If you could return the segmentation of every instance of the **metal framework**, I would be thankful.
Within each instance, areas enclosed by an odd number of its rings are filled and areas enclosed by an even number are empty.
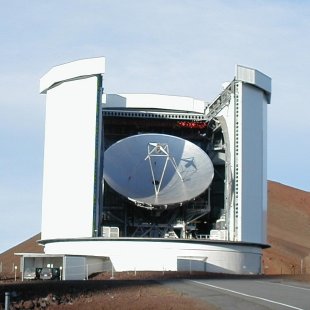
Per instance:
[[[145,160],[149,160],[150,167],[152,176],[152,182],[154,186],[155,195],[157,196],[159,194],[162,183],[163,178],[166,171],[167,165],[169,161],[170,161],[181,180],[183,183],[183,179],[179,171],[176,163],[174,157],[170,155],[169,151],[169,147],[167,143],[149,143],[148,146],[148,154]],[[159,181],[155,178],[154,169],[152,162],[152,159],[157,157],[161,157],[165,159],[164,167],[163,168],[160,176],[160,180]]]

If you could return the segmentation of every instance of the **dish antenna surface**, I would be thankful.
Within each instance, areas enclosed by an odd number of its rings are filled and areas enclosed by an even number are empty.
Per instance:
[[[117,192],[133,201],[151,206],[166,205],[176,204],[193,199],[205,191],[209,186],[212,181],[214,174],[213,164],[207,154],[200,148],[193,143],[184,139],[170,135],[160,134],[142,134],[132,136],[118,141],[108,148],[104,154],[104,169],[103,173],[105,181]]]

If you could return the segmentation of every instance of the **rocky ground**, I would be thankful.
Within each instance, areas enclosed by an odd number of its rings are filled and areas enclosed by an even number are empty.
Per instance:
[[[201,301],[196,300],[160,285],[159,280],[167,280],[171,278],[179,278],[192,276],[197,277],[202,275],[186,275],[182,273],[135,273],[115,273],[113,280],[110,273],[105,273],[96,275],[91,279],[87,281],[35,281],[21,282],[17,280],[16,283],[13,278],[0,281],[0,310],[4,309],[4,300],[5,292],[11,292],[11,309],[120,309],[172,309],[184,310],[187,309],[208,309],[212,310],[217,308]]]
[[[4,300],[5,292],[11,292],[11,309],[111,309],[130,309],[134,310],[145,309],[184,310],[186,309],[197,310],[203,309],[210,310],[218,309],[214,306],[192,298],[160,284],[163,281],[169,281],[170,279],[207,278],[262,278],[271,276],[249,276],[214,274],[201,273],[161,272],[125,272],[112,274],[115,278],[111,279],[111,273],[103,273],[95,275],[87,281],[34,281],[22,282],[18,280],[15,282],[13,278],[0,281],[0,310],[4,310]],[[297,280],[310,282],[310,275],[295,276],[293,280]]]
[[[126,285],[117,282],[106,284],[101,281],[96,281],[96,289],[90,289],[88,285],[83,285],[83,288],[79,288],[78,293],[76,290],[77,283],[73,283],[69,286],[75,287],[75,291],[60,285],[57,290],[51,288],[48,290],[54,293],[42,294],[46,297],[36,297],[21,299],[12,302],[12,309],[155,309],[217,309],[203,303],[164,288],[158,284],[153,283],[149,281],[141,283],[130,283]]]

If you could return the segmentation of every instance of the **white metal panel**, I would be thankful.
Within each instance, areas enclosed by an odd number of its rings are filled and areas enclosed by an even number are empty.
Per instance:
[[[42,238],[47,239],[61,237],[87,237],[92,236],[94,189],[94,184],[96,125],[97,97],[97,76],[81,79],[68,81],[50,89],[47,93],[45,137],[44,172],[42,211]]]
[[[269,98],[270,97],[271,91],[271,78],[266,75],[255,69],[250,68],[239,65],[237,65],[236,68],[236,79],[256,86],[264,91],[269,94]],[[270,103],[269,101],[266,103]]]
[[[65,259],[65,265],[63,269],[63,280],[84,280],[88,277],[87,276],[86,257],[82,257],[66,256]]]
[[[267,105],[268,101],[265,100],[262,104],[262,113],[263,117],[262,122],[263,131],[262,133],[263,141],[262,145],[263,149],[262,176],[262,226],[261,243],[267,243],[267,220],[268,198],[268,188],[267,169],[268,165],[267,158]]]
[[[265,219],[267,206],[266,185],[267,182],[266,175],[266,102],[264,94],[262,90],[249,84],[242,83],[242,120],[241,127],[242,133],[241,142],[241,153],[242,155],[241,170],[242,200],[240,214],[241,223],[240,230],[240,241],[245,241],[261,243],[265,243]]]
[[[243,171],[243,153],[242,151],[243,147],[250,147],[242,143],[243,139],[243,108],[242,99],[243,101],[242,92],[242,82],[235,82],[235,98],[234,102],[235,106],[234,129],[234,146],[235,160],[234,164],[235,184],[235,189],[234,193],[235,199],[235,204],[234,208],[235,216],[235,241],[242,241],[242,218],[243,202],[242,198],[243,192],[243,177],[242,179]]]
[[[97,74],[103,74],[105,71],[105,57],[98,57],[96,58],[84,59],[68,63],[54,67],[43,76],[40,80],[40,93],[46,93],[48,89],[54,85],[54,84],[75,78],[89,76]]]
[[[205,102],[201,100],[194,99],[189,97],[173,96],[168,95],[150,94],[108,94],[103,96],[104,108],[134,108],[157,109],[177,110],[184,111],[188,111],[200,113],[204,113],[205,107]]]

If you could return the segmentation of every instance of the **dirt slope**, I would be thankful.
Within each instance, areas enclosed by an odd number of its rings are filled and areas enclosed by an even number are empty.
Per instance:
[[[13,254],[16,253],[43,253],[44,248],[42,246],[38,245],[36,241],[41,239],[41,233],[38,234],[23,242],[9,249],[1,254],[0,255],[0,270],[1,272],[1,263],[2,265],[2,273],[0,272],[0,279],[4,277],[11,277],[14,273],[14,266],[17,266],[18,275],[19,275],[20,261],[20,256],[17,256]]]
[[[310,274],[310,192],[303,191],[272,181],[268,181],[268,199],[269,199],[267,231],[268,241],[272,248],[264,251],[263,261],[265,274],[298,274],[302,272]],[[13,264],[19,267],[19,257],[14,255],[14,253],[26,252],[31,253],[35,252],[39,253],[43,252],[43,247],[39,246],[36,241],[40,239],[41,235],[37,234],[24,242],[0,254],[0,269],[2,261],[2,272],[0,276],[14,275],[13,268]]]
[[[268,242],[272,247],[264,252],[264,265],[265,273],[270,274],[282,274],[305,273],[310,273],[310,192],[303,191],[275,182],[269,181],[268,186],[268,197],[269,201],[267,221],[267,230]]]

